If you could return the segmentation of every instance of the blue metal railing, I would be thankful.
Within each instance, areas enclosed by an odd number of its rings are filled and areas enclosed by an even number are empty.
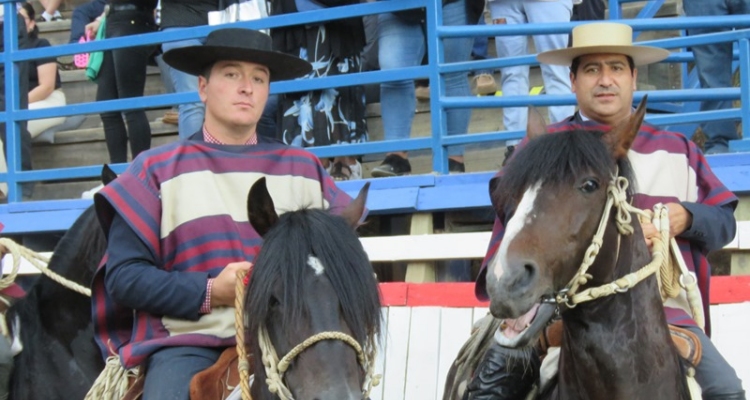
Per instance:
[[[262,20],[242,22],[232,25],[257,29],[313,23],[423,7],[427,9],[428,65],[385,71],[379,71],[273,83],[271,87],[272,94],[411,79],[430,78],[432,95],[430,100],[432,133],[431,137],[311,148],[312,152],[321,157],[430,149],[433,153],[433,171],[447,173],[447,146],[494,141],[503,141],[521,138],[525,132],[491,132],[446,136],[446,111],[450,109],[540,106],[575,104],[574,95],[482,97],[446,97],[443,75],[451,72],[498,68],[515,65],[537,65],[535,55],[446,64],[443,57],[442,42],[445,38],[566,33],[582,22],[543,24],[469,26],[442,26],[441,0],[400,0],[377,2],[270,17]],[[203,37],[218,27],[205,26],[184,30],[138,35],[79,44],[61,45],[43,49],[17,50],[16,19],[6,17],[15,14],[14,0],[0,0],[5,10],[4,34],[6,51],[0,57],[5,66],[6,110],[0,113],[0,121],[7,122],[8,173],[0,173],[0,181],[9,182],[9,203],[21,202],[20,184],[24,182],[66,180],[99,177],[101,165],[92,166],[21,171],[19,132],[18,122],[32,119],[83,114],[95,114],[108,111],[164,107],[199,101],[197,94],[170,94],[147,96],[140,98],[85,103],[37,110],[20,110],[19,103],[16,62],[108,49]],[[745,16],[720,17],[692,17],[626,20],[637,32],[649,30],[679,30],[694,27],[733,27],[739,30],[698,36],[657,40],[640,43],[673,49],[685,48],[694,45],[729,41],[738,42],[741,79],[741,88],[670,90],[648,92],[651,103],[697,101],[713,99],[742,100],[741,108],[718,111],[649,116],[649,121],[656,124],[680,124],[723,119],[743,119],[743,137],[750,138],[750,86],[748,69],[750,64],[750,28],[750,19]],[[692,61],[692,53],[675,52],[664,62],[683,63]],[[750,141],[746,140],[733,145],[735,149],[750,150]],[[0,215],[14,208],[0,205]],[[123,164],[114,166],[118,172],[125,168]],[[637,92],[635,98],[639,99],[645,93]]]

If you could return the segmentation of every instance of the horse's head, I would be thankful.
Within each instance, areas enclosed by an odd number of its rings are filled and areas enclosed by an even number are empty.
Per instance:
[[[358,197],[338,217],[321,210],[309,209],[287,212],[278,217],[264,179],[260,179],[251,189],[248,199],[248,210],[250,223],[264,239],[262,250],[257,256],[245,300],[245,324],[248,340],[255,355],[255,383],[252,390],[254,399],[272,398],[269,389],[283,391],[287,390],[294,399],[361,399],[370,377],[375,340],[380,331],[380,306],[377,282],[367,256],[354,230],[363,214],[368,185],[362,189]],[[277,356],[281,361],[277,370],[261,359]],[[277,371],[281,376],[277,381],[272,380]]]
[[[491,300],[491,312],[495,317],[505,319],[505,324],[501,330],[505,337],[500,339],[508,347],[523,347],[533,342],[557,309],[555,299],[568,285],[576,274],[602,218],[607,198],[608,185],[618,173],[627,177],[630,172],[626,155],[641,125],[645,112],[645,98],[637,111],[628,119],[607,133],[577,130],[547,134],[542,125],[529,126],[530,141],[510,162],[499,177],[492,184],[492,194],[497,214],[504,221],[505,231],[501,245],[487,267],[487,290]]]

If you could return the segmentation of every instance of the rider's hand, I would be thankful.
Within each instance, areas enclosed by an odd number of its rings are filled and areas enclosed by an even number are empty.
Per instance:
[[[678,203],[667,203],[666,205],[669,211],[670,231],[670,239],[684,232],[692,226],[692,215],[685,207]]]
[[[659,231],[656,228],[650,221],[641,221],[641,226],[646,243],[649,249],[650,249],[653,243],[653,238],[659,237],[660,235]]]
[[[252,267],[252,263],[244,261],[242,262],[236,262],[228,264],[216,278],[214,279],[211,291],[211,307],[228,306],[234,306],[236,278],[237,271],[249,271]]]

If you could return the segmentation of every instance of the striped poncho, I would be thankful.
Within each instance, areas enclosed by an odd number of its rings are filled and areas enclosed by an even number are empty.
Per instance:
[[[176,273],[187,272],[201,272],[215,278],[228,263],[255,259],[262,240],[247,221],[247,195],[252,184],[264,176],[278,213],[305,207],[331,209],[335,214],[351,201],[350,197],[337,188],[316,157],[307,151],[260,139],[260,144],[249,146],[214,145],[192,140],[184,140],[147,151],[136,158],[127,171],[103,189],[94,200],[103,229],[108,232],[115,213],[119,214],[145,244],[157,262],[154,268]],[[129,309],[115,303],[104,284],[106,256],[93,281],[92,302],[97,342],[105,356],[119,354],[122,364],[128,368],[139,365],[153,352],[165,346],[194,346],[223,347],[234,345],[234,308],[218,307],[194,321]],[[109,249],[119,244],[109,243]]]
[[[633,202],[634,206],[643,209],[651,209],[658,203],[677,202],[689,207],[689,202],[714,207],[730,206],[733,210],[738,200],[734,194],[725,187],[713,173],[704,157],[695,144],[680,134],[661,130],[644,122],[628,154],[636,179],[636,192]],[[703,304],[707,333],[710,329],[710,319],[708,303],[709,284],[711,271],[706,255],[711,250],[679,236],[676,239],[688,269],[696,274]],[[475,293],[478,298],[484,300],[488,299],[486,288],[486,267],[499,248],[505,229],[502,221],[496,218],[490,243],[475,288]],[[696,324],[690,316],[684,291],[675,299],[669,299],[664,306],[668,323],[683,326]],[[580,129],[585,130],[608,131],[610,127],[591,121],[582,121],[576,115],[568,120],[548,126],[548,132],[552,133]],[[731,236],[726,238],[726,242],[732,240]]]

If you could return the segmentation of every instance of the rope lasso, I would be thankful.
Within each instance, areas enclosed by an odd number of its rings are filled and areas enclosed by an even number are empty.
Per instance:
[[[27,259],[31,265],[38,269],[42,273],[49,278],[67,288],[85,296],[91,297],[91,293],[90,289],[67,279],[52,271],[46,266],[49,262],[49,258],[43,256],[7,238],[0,238],[0,244],[6,247],[12,256],[13,260],[13,267],[9,275],[0,279],[0,290],[7,288],[15,281],[21,262],[21,258]]]
[[[240,380],[241,394],[242,400],[252,400],[250,389],[250,375],[249,373],[250,367],[247,354],[247,349],[245,340],[244,317],[244,298],[245,290],[244,279],[247,272],[243,271],[237,271],[235,289],[235,318],[236,340],[236,349],[238,357],[238,368]]]

